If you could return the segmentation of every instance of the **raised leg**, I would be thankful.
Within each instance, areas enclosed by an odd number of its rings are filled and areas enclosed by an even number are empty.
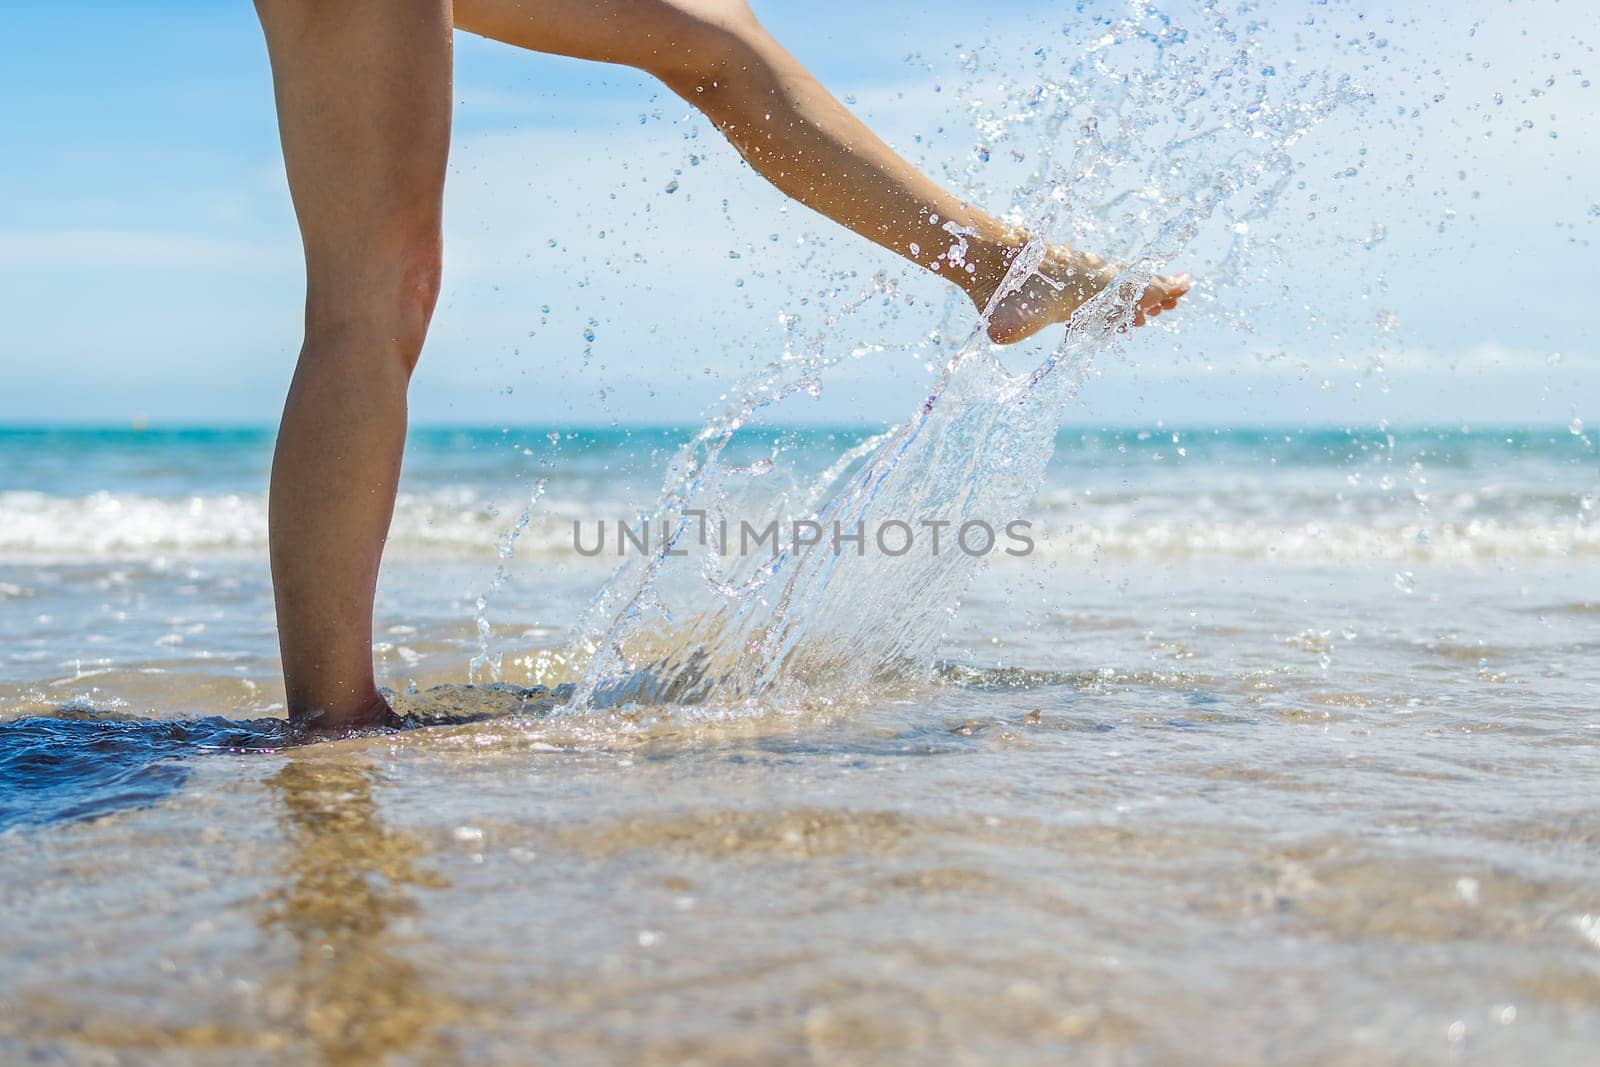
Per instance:
[[[790,196],[918,265],[946,276],[965,291],[980,309],[986,307],[1026,237],[933,183],[892,150],[834,98],[759,23],[743,0],[454,0],[457,25],[472,32],[531,49],[633,66],[650,72],[707,115],[758,172]],[[1004,343],[1022,339],[1053,322],[1065,321],[1081,303],[1108,285],[1116,272],[1096,257],[1067,247],[1056,247],[1041,270],[1054,284],[1036,280],[1001,302],[989,324],[991,338]],[[1156,278],[1134,315],[1136,324],[1175,305],[1189,284],[1186,276]],[[961,230],[959,242],[947,227]]]
[[[392,714],[376,690],[371,661],[371,614],[378,569],[394,503],[406,428],[406,391],[438,292],[441,248],[441,208],[451,111],[452,26],[449,0],[256,0],[269,49],[287,174],[305,248],[307,287],[304,342],[285,407],[273,464],[269,511],[271,559],[289,714],[311,731],[334,732],[386,722]]]

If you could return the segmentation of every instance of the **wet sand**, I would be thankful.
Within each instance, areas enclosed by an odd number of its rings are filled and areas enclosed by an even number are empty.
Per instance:
[[[4,834],[0,1053],[84,1062],[271,1062],[286,1054],[316,1062],[823,1063],[1586,1062],[1600,1032],[1600,743],[1591,713],[1600,613],[1575,591],[1595,570],[1526,565],[1513,574],[1423,569],[1415,595],[1397,596],[1386,571],[1235,567],[1104,569],[1033,611],[1027,570],[997,573],[970,601],[938,682],[828,708],[741,717],[699,709],[516,716],[271,753],[177,752],[184,779],[164,794],[92,819],[13,829]],[[407,706],[438,714],[513,708],[508,693],[423,689]]]

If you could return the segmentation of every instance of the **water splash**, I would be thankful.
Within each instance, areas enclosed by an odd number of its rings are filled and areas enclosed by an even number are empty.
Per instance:
[[[680,452],[650,523],[665,533],[650,554],[628,560],[596,598],[583,629],[583,644],[596,652],[576,692],[575,705],[651,703],[835,702],[865,687],[927,679],[945,622],[982,563],[974,554],[933,550],[932,536],[973,523],[1005,528],[1040,485],[1065,408],[1102,354],[1120,350],[1137,299],[1158,269],[1176,259],[1206,227],[1228,235],[1229,244],[1212,278],[1235,276],[1258,250],[1250,238],[1293,177],[1292,145],[1326,113],[1360,98],[1348,80],[1312,72],[1284,79],[1263,58],[1248,4],[1236,24],[1215,4],[1203,4],[1204,33],[1192,35],[1146,4],[1120,20],[1102,20],[1064,75],[1011,88],[996,112],[976,122],[990,150],[1032,133],[1029,151],[1012,150],[1013,160],[1032,159],[1036,169],[1006,216],[1034,235],[1061,235],[1111,250],[1125,266],[1111,286],[1077,311],[1054,350],[1030,370],[1011,373],[986,342],[985,325],[997,302],[1036,273],[1049,247],[1039,238],[1024,247],[993,300],[949,358],[934,388],[906,421],[843,456],[810,486],[774,470],[731,467],[724,457],[735,437],[760,433],[785,400],[819,393],[824,375],[841,359],[840,323],[862,305],[896,297],[894,284],[880,275],[805,339],[791,333],[780,357],[734,392],[735,400]],[[875,530],[890,522],[912,526],[915,547],[904,554],[842,550],[838,541],[775,547],[771,555],[727,554],[703,530],[735,527],[752,517],[789,529],[797,519],[830,530]],[[960,259],[962,234],[954,233],[951,262]],[[988,165],[989,150],[969,166]]]
[[[535,480],[527,503],[510,527],[501,534],[496,543],[497,566],[489,586],[475,601],[474,625],[478,641],[478,653],[469,661],[468,681],[501,681],[503,654],[492,650],[492,627],[488,617],[488,605],[505,584],[508,577],[508,569],[515,555],[517,541],[531,524],[537,507],[548,486],[548,477]],[[560,446],[560,433],[553,432],[548,435],[553,450]],[[549,465],[551,458],[547,456],[545,463]]]

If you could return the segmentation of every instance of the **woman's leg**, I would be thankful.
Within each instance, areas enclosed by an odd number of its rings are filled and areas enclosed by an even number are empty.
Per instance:
[[[946,276],[966,291],[980,309],[986,307],[1025,238],[920,174],[840,104],[757,21],[744,0],[454,0],[456,23],[465,30],[530,49],[634,66],[650,72],[708,116],[754,168],[785,193],[912,262]],[[990,335],[999,342],[1017,341],[1053,322],[1065,321],[1078,306],[1109,283],[1116,272],[1094,256],[1058,246],[1042,269],[1060,288],[1035,280],[1002,302],[990,323]],[[1186,276],[1156,278],[1140,302],[1134,322],[1172,307],[1189,286]],[[944,228],[950,223],[964,231],[965,253],[953,262],[949,254],[957,239]]]
[[[289,715],[314,730],[331,732],[388,721],[391,714],[375,688],[371,655],[371,611],[380,559],[394,503],[405,433],[407,384],[422,345],[439,286],[442,194],[451,114],[452,26],[449,0],[256,0],[269,48],[287,174],[305,248],[307,287],[304,342],[287,400],[273,464],[269,512],[271,558]]]

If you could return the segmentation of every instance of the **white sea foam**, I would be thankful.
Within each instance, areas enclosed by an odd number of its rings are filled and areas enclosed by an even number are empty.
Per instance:
[[[1464,494],[1436,505],[1423,522],[1408,500],[1338,500],[1333,494],[1203,493],[1091,494],[1055,489],[1040,494],[1013,517],[1030,522],[1037,558],[1108,559],[1161,561],[1224,558],[1302,563],[1373,560],[1463,563],[1600,554],[1600,530],[1574,495],[1536,492]],[[265,495],[229,494],[175,498],[103,493],[71,498],[15,490],[0,494],[0,562],[79,561],[197,555],[257,555],[267,550]],[[398,554],[492,557],[507,520],[503,508],[490,509],[470,493],[400,494],[388,548]],[[518,557],[615,566],[619,561],[615,513],[585,502],[544,499],[517,542]],[[600,520],[606,523],[604,551],[594,553]],[[577,551],[575,523],[584,549]]]
[[[44,560],[137,559],[155,555],[218,554],[258,554],[267,546],[267,500],[265,494],[221,494],[204,496],[166,497],[101,492],[79,497],[54,496],[32,491],[0,492],[0,560]],[[499,507],[491,509],[470,493],[455,492],[424,495],[402,493],[397,501],[390,546],[393,550],[492,556],[495,537],[506,524]],[[552,518],[526,535],[528,551],[554,554],[572,543],[570,522]],[[577,502],[554,503],[553,514],[578,514]]]
[[[57,558],[138,557],[159,552],[217,552],[253,550],[265,544],[265,498],[234,494],[204,497],[164,498],[101,492],[82,497],[59,497],[31,491],[0,492],[0,557]]]

